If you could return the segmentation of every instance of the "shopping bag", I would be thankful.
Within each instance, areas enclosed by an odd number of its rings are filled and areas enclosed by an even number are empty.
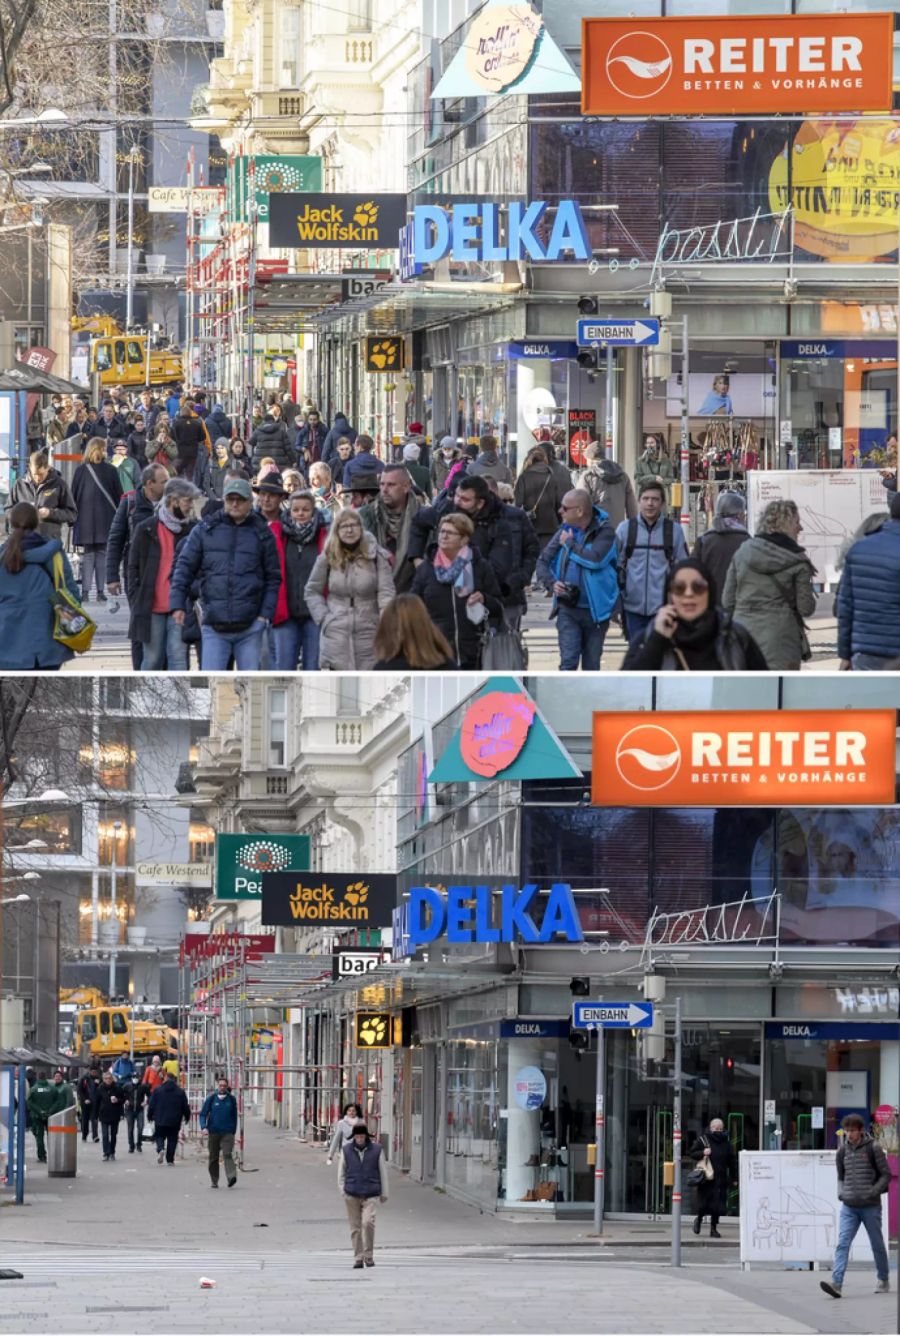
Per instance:
[[[88,652],[98,626],[66,587],[62,553],[55,553],[52,564],[54,619],[53,638],[78,654]]]

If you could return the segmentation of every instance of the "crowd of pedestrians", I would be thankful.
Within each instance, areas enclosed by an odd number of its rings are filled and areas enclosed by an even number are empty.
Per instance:
[[[238,435],[239,424],[201,390],[158,396],[146,389],[132,405],[120,386],[99,409],[61,399],[52,406],[43,444],[13,487],[8,514],[10,537],[0,554],[0,668],[56,668],[72,654],[53,635],[52,604],[32,615],[56,553],[63,551],[65,587],[83,603],[126,595],[132,663],[135,670],[365,670],[386,664],[403,669],[525,667],[521,627],[529,596],[556,626],[561,670],[599,669],[610,624],[619,621],[628,642],[625,669],[797,670],[812,654],[806,629],[823,579],[802,546],[800,514],[792,500],[770,502],[749,533],[743,492],[721,491],[710,527],[696,539],[692,555],[670,499],[675,469],[656,436],[647,436],[632,477],[595,442],[586,449],[586,468],[573,474],[546,439],[527,449],[516,477],[495,435],[483,435],[477,445],[446,434],[430,446],[418,422],[383,459],[373,439],[337,411],[329,425],[311,402],[299,405],[286,396],[255,404],[246,441]],[[886,478],[890,512],[871,517],[845,552],[837,609],[841,666],[860,670],[900,664],[900,501]],[[53,461],[54,439],[71,449],[77,438],[83,447],[69,487]]]

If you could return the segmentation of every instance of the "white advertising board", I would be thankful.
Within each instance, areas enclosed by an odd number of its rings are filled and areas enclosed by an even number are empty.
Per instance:
[[[843,542],[852,535],[867,516],[874,512],[887,512],[889,499],[878,470],[824,470],[752,471],[747,474],[748,509],[750,528],[754,533],[760,515],[768,503],[775,500],[794,500],[798,507],[803,530],[799,539],[817,570],[819,579],[833,584],[837,578],[836,562]]]
[[[740,1152],[740,1259],[742,1263],[765,1262],[830,1263],[833,1259],[840,1209],[835,1155],[833,1151]],[[872,1252],[865,1229],[857,1232],[850,1254],[850,1261],[872,1262]],[[882,1196],[883,1234],[888,1237],[887,1195]]]

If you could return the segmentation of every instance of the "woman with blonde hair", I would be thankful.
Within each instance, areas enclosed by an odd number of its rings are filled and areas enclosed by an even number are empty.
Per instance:
[[[488,619],[499,625],[503,617],[500,589],[492,567],[471,542],[475,528],[469,516],[459,511],[443,515],[439,523],[436,543],[429,547],[427,557],[418,566],[409,592],[421,598],[433,624],[447,641],[459,668],[476,670],[480,664],[483,633]]]
[[[378,545],[374,535],[364,531],[358,512],[348,509],[340,513],[333,523],[324,549],[317,558],[306,586],[305,603],[320,632],[319,667],[324,670],[371,670],[375,661],[374,641],[380,615],[394,597],[394,586],[388,553]]]
[[[762,652],[770,669],[795,672],[811,655],[804,622],[815,610],[817,598],[812,586],[816,571],[804,549],[797,542],[802,526],[796,502],[790,500],[777,500],[769,503],[762,512],[754,536],[738,548],[729,566],[722,598],[722,607],[746,628]]]
[[[446,638],[431,620],[424,603],[417,595],[406,593],[397,596],[383,612],[377,629],[374,646],[377,659],[374,665],[375,670],[438,670],[456,667],[451,648]]]
[[[83,602],[88,602],[92,582],[96,582],[98,602],[106,602],[104,590],[107,540],[123,491],[120,473],[107,459],[106,441],[98,436],[89,440],[83,455],[83,462],[75,469],[71,488],[78,514],[73,529],[73,543],[83,549],[82,574]]]

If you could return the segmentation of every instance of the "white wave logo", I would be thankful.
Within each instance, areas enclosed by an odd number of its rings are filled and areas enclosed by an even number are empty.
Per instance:
[[[651,791],[663,788],[673,780],[680,770],[682,758],[681,750],[677,739],[666,729],[656,724],[640,724],[627,732],[620,740],[617,746],[615,759],[618,776],[627,787],[643,791]]]
[[[620,63],[624,64],[635,77],[647,80],[654,80],[671,68],[671,57],[652,63],[642,61],[633,56],[622,55],[610,58],[609,65]]]
[[[672,53],[666,43],[652,31],[633,31],[623,35],[610,47],[606,57],[606,75],[611,86],[623,97],[634,101],[655,97],[668,83],[672,75],[674,63]]]
[[[680,753],[677,749],[669,755],[658,755],[645,751],[639,747],[620,749],[619,756],[632,756],[646,771],[658,773],[667,770],[677,763],[680,758]]]

